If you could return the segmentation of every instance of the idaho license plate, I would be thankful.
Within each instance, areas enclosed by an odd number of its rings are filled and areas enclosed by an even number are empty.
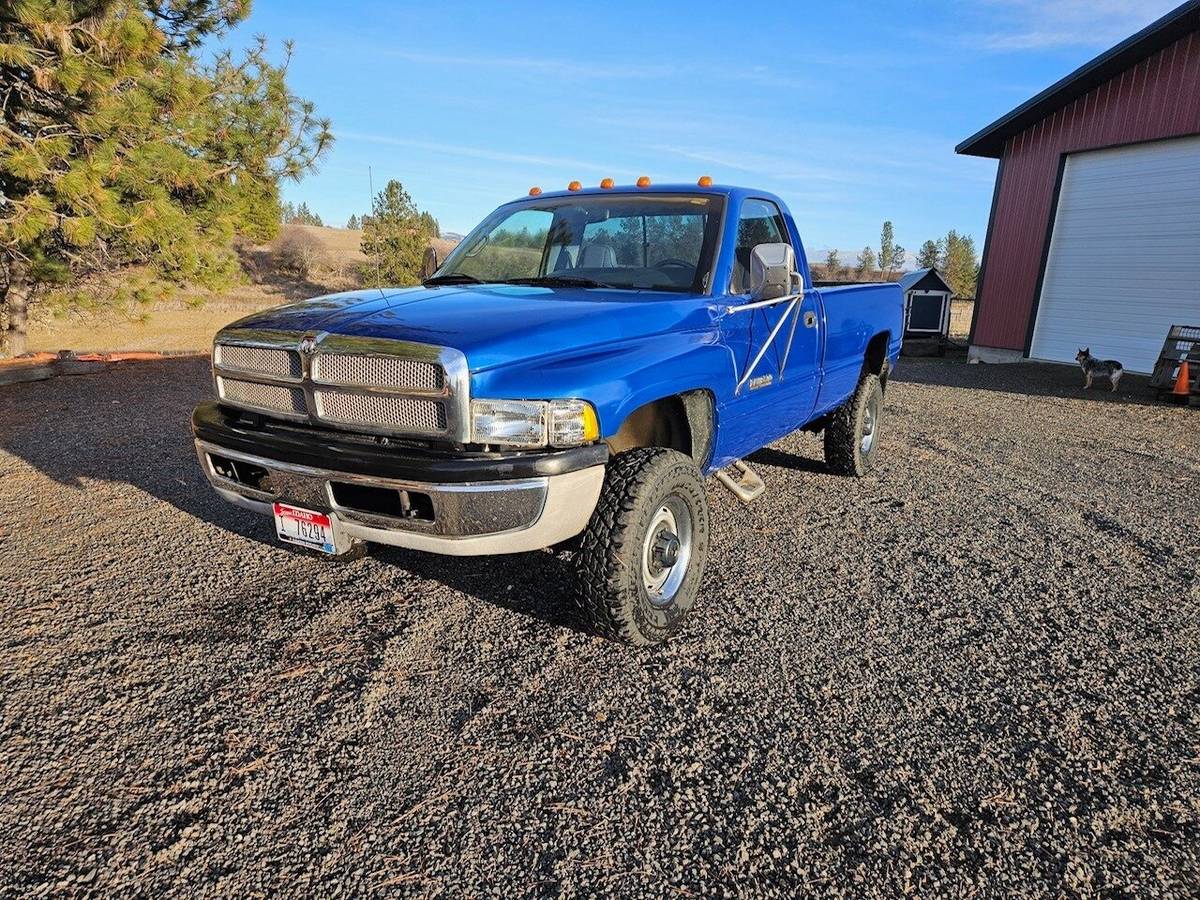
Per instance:
[[[312,549],[332,555],[338,552],[336,535],[333,523],[329,515],[281,503],[274,502],[274,516],[278,537],[283,541]]]

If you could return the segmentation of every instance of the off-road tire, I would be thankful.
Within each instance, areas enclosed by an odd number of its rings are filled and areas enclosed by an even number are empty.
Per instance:
[[[706,492],[699,470],[689,457],[673,449],[639,448],[619,454],[609,462],[604,485],[577,555],[580,606],[590,626],[600,635],[637,645],[657,644],[678,632],[696,597],[703,574],[710,537],[710,526]],[[681,498],[691,514],[691,554],[684,579],[667,606],[652,604],[642,577],[642,554],[648,528],[661,505],[671,496]]]
[[[880,427],[883,408],[883,388],[879,376],[868,374],[862,377],[854,394],[831,415],[824,431],[824,449],[827,465],[834,473],[849,476],[862,477],[874,468],[879,448]],[[868,451],[864,452],[862,448],[865,412],[870,404],[875,404],[876,413],[873,422],[873,438]]]

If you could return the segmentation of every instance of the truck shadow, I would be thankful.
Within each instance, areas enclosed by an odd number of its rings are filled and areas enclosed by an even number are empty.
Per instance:
[[[576,581],[573,560],[568,553],[543,551],[496,557],[447,557],[384,546],[375,546],[371,556],[383,563],[396,566],[418,577],[433,581],[494,606],[559,627],[590,635],[594,633],[576,604]]]
[[[829,475],[830,471],[826,464],[821,460],[803,456],[778,449],[774,447],[767,447],[757,451],[746,458],[746,463],[782,468],[797,471]]]
[[[0,387],[0,451],[14,457],[64,487],[86,494],[96,482],[124,482],[189,514],[251,539],[263,541],[273,536],[260,522],[221,500],[209,487],[197,461],[190,426],[191,407],[211,392],[208,357],[181,357],[161,361],[117,363],[97,374],[57,377],[47,381]],[[6,476],[13,474],[9,465],[0,470]]]
[[[19,487],[30,477],[20,471],[20,463],[59,485],[56,492],[70,497],[68,516],[86,514],[89,521],[104,520],[104,509],[94,497],[104,483],[127,484],[205,524],[285,553],[311,557],[310,552],[278,543],[270,520],[226,503],[210,487],[198,464],[190,428],[190,409],[212,393],[208,358],[193,357],[115,365],[95,375],[73,376],[0,388],[0,477]],[[440,557],[392,548],[377,548],[372,555],[382,563],[395,566],[497,606],[558,626],[589,632],[575,611],[573,567],[568,555],[541,552],[502,557]],[[32,497],[49,496],[45,487],[27,486]],[[160,512],[163,529],[175,528],[166,510]]]

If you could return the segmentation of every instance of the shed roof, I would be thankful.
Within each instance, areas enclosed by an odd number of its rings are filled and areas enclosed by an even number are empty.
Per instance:
[[[1178,7],[1135,34],[1091,60],[1062,79],[959,144],[955,150],[959,154],[999,158],[1008,139],[1084,94],[1189,33],[1200,29],[1200,0],[1188,0]]]
[[[936,280],[940,282],[946,292],[954,293],[943,273],[935,268],[923,268],[905,274],[899,281],[902,291],[907,292],[914,288],[932,274]],[[931,284],[924,289],[928,289],[935,285]]]

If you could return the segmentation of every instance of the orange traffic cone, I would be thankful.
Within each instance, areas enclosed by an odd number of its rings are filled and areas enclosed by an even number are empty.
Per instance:
[[[1181,362],[1178,374],[1171,392],[1174,395],[1188,397],[1190,393],[1190,383],[1189,362],[1185,360]]]

